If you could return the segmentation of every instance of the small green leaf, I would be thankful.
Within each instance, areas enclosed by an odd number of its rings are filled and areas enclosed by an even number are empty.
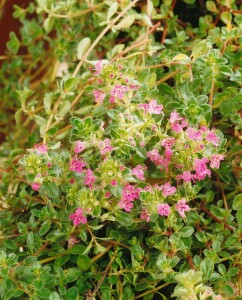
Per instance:
[[[78,299],[78,289],[76,287],[72,287],[66,292],[65,299],[66,300],[74,300]]]
[[[9,51],[10,51],[14,54],[17,54],[18,50],[20,46],[20,42],[15,33],[14,32],[10,32],[10,40],[8,41],[6,45]]]
[[[50,113],[51,111],[50,109],[53,102],[55,98],[55,94],[52,92],[48,93],[46,93],[44,97],[44,106],[47,113]]]
[[[41,236],[45,234],[49,231],[51,225],[51,221],[49,220],[47,220],[43,222],[39,230],[39,235],[41,235]]]
[[[43,26],[46,32],[48,33],[52,30],[54,26],[55,20],[53,17],[49,16],[49,17],[45,19]]]
[[[217,8],[215,3],[212,1],[206,1],[206,6],[207,10],[212,11],[210,12],[218,13],[219,12]]]
[[[238,194],[234,199],[233,206],[232,206],[234,210],[237,210],[242,211],[242,193]]]
[[[25,151],[22,149],[15,149],[11,151],[9,157],[12,159],[20,154],[24,153]]]
[[[239,225],[242,226],[242,209],[240,212],[239,210],[236,214],[236,218],[238,222]]]
[[[211,276],[213,272],[214,268],[214,263],[211,259],[207,258],[206,258],[201,262],[200,267],[201,272],[202,270],[203,278],[208,281]]]
[[[135,15],[129,15],[125,17],[115,26],[113,27],[117,30],[128,28],[134,23],[135,19]]]
[[[54,183],[50,182],[45,182],[43,185],[42,190],[47,196],[53,199],[55,199],[59,197],[59,190],[58,186]]]
[[[107,18],[108,22],[112,16],[117,12],[118,8],[118,3],[116,1],[109,7],[108,11]]]
[[[228,296],[234,296],[234,292],[233,287],[232,287],[229,285],[223,285],[223,292]]]
[[[79,42],[77,49],[77,57],[79,60],[82,59],[82,58],[88,50],[90,48],[91,44],[91,39],[88,37],[87,37],[83,39]]]
[[[70,110],[70,101],[66,100],[67,101],[63,101],[60,106],[58,113],[57,117],[58,115],[58,117],[62,117],[66,115]]]
[[[82,254],[80,254],[77,259],[77,264],[81,271],[85,271],[89,269],[89,268],[92,263],[91,259],[87,256]]]
[[[71,92],[69,91],[74,91],[76,87],[77,83],[77,79],[72,77],[68,79],[67,79],[64,84],[64,87],[66,91]]]
[[[16,92],[21,103],[22,109],[25,110],[25,107],[27,98],[28,98],[35,92],[26,87],[25,86],[23,90],[17,90]]]
[[[34,246],[34,236],[33,232],[29,232],[27,238],[27,245],[31,252],[33,252]]]
[[[61,300],[61,299],[57,292],[52,292],[49,296],[49,300]]]
[[[232,16],[230,12],[226,11],[225,11],[221,13],[221,20],[227,25],[231,24],[232,18]]]
[[[122,211],[118,211],[120,212],[117,212],[113,215],[115,215],[117,221],[121,224],[125,226],[131,226],[133,224],[133,220],[131,216],[129,214]]]
[[[194,228],[192,227],[187,226],[183,228],[182,228],[179,233],[181,233],[179,234],[183,237],[188,237],[192,235],[194,231]]]

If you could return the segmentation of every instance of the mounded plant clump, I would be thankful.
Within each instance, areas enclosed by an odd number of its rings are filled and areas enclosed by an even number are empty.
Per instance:
[[[96,1],[39,1],[24,8],[16,6],[14,16],[20,19],[22,26],[19,33],[11,33],[0,75],[4,85],[2,91],[3,104],[1,114],[10,118],[3,118],[3,130],[5,140],[0,147],[1,174],[0,263],[0,294],[2,299],[108,299],[162,299],[201,300],[240,299],[241,279],[241,211],[242,207],[241,166],[241,60],[241,10],[237,1],[180,1]],[[187,20],[187,14],[197,11]],[[27,54],[18,54],[21,49]]]

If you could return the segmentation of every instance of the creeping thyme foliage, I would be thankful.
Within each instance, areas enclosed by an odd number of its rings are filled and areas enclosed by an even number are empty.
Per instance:
[[[7,46],[6,55],[0,56],[1,63],[0,78],[1,91],[0,168],[0,299],[124,300],[143,299],[217,300],[228,299],[240,300],[241,276],[241,136],[241,6],[238,1],[149,0],[91,1],[68,1],[36,0],[25,8],[15,5],[14,16],[22,22],[19,32],[11,33]]]

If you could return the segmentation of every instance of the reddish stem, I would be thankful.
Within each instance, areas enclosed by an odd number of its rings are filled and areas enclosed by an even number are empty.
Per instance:
[[[233,228],[227,224],[223,222],[223,221],[219,219],[215,216],[207,209],[205,208],[203,202],[200,206],[201,210],[202,210],[214,220],[218,223],[221,224],[223,224],[225,228],[226,228],[232,232],[234,232],[234,228]]]

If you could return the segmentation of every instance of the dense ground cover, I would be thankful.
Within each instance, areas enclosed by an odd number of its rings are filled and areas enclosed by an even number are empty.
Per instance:
[[[26,7],[15,6],[14,17],[19,19],[22,25],[19,32],[11,33],[6,56],[0,57],[2,64],[0,72],[1,98],[1,135],[3,141],[0,147],[1,176],[0,191],[0,294],[2,299],[173,299],[241,299],[240,293],[242,284],[241,259],[242,182],[241,177],[241,113],[242,103],[241,86],[242,80],[241,67],[242,13],[240,3],[233,0],[209,1],[158,1],[128,1],[63,1],[39,0]]]

